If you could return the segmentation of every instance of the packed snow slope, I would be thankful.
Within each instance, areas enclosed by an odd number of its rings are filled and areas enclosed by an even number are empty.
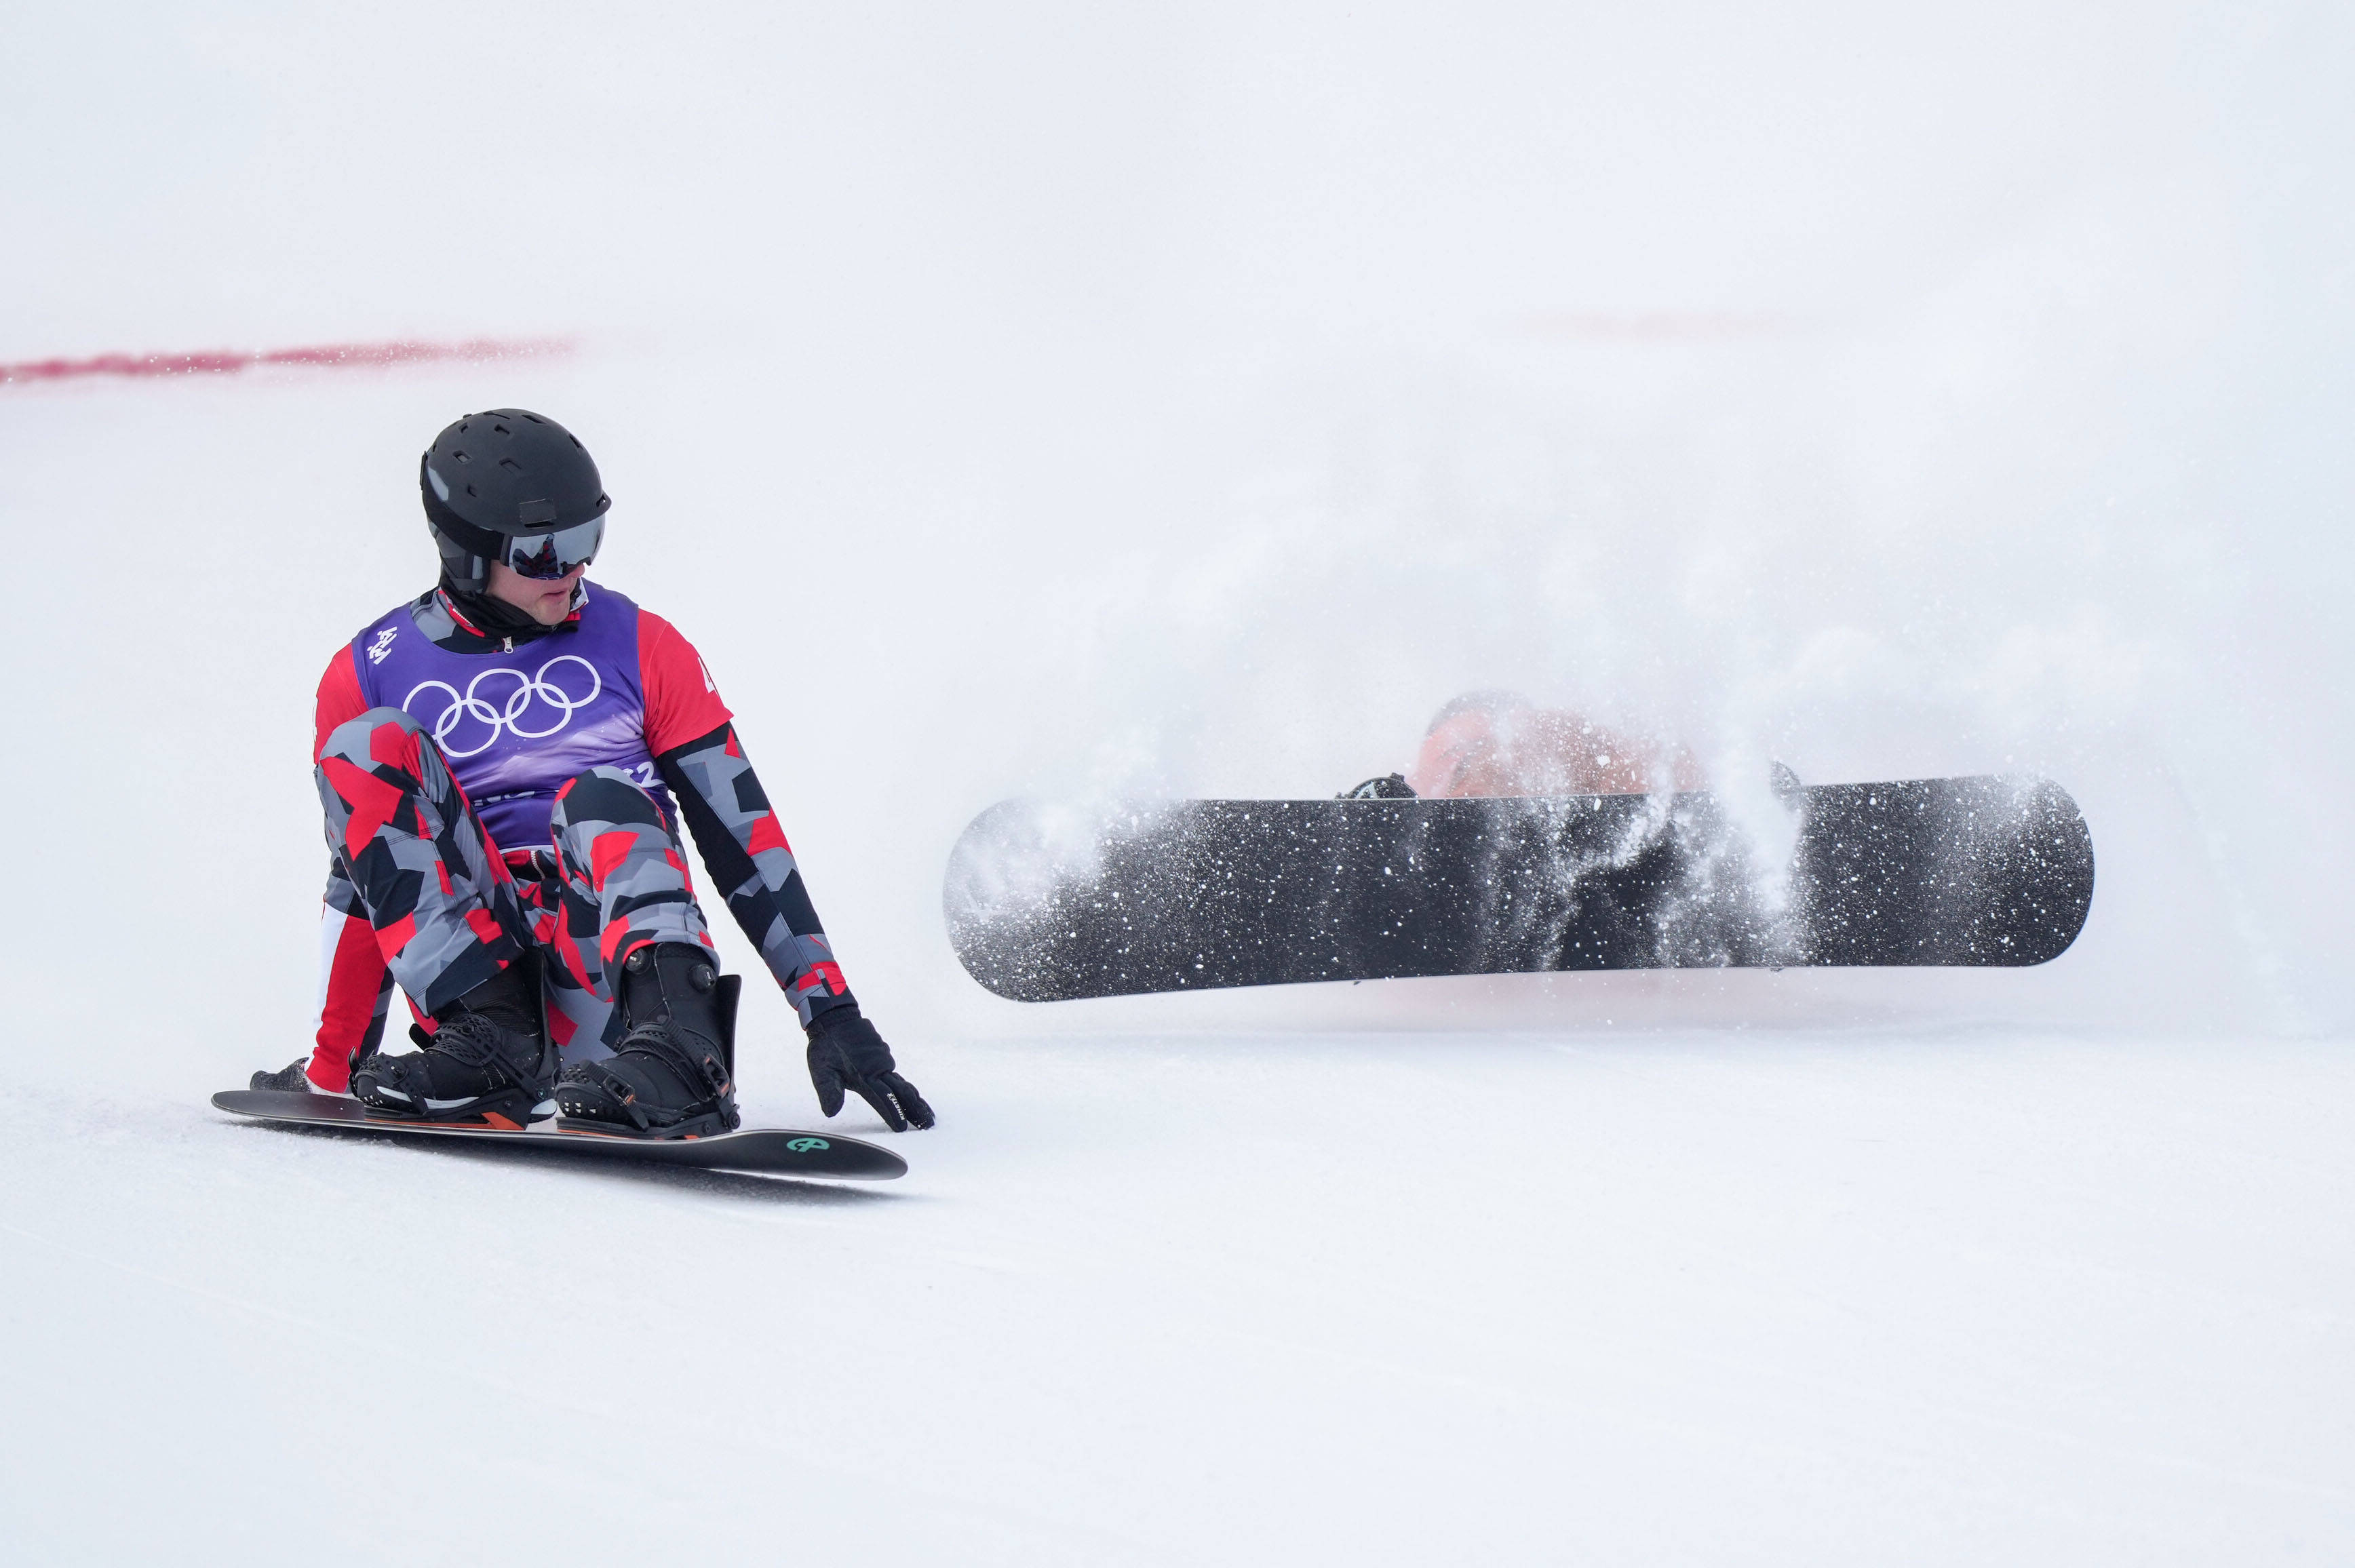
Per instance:
[[[2355,21],[2328,5],[1618,6],[462,6],[427,2],[370,17],[316,5],[50,7],[13,20],[0,62],[0,361],[390,339],[570,338],[571,354],[427,368],[0,384],[0,526],[7,545],[9,1129],[0,1139],[0,1552],[13,1561],[658,1561],[694,1552],[893,1562],[2339,1563],[2355,1553],[2355,972],[2350,965],[2355,308]],[[430,577],[415,454],[459,412],[519,403],[580,432],[616,499],[599,577],[673,618],[704,651],[779,806],[852,980],[943,1125],[899,1142],[913,1173],[877,1190],[622,1172],[298,1136],[226,1123],[204,1097],[305,1048],[323,855],[307,763],[312,687],[336,645]],[[2093,824],[2100,882],[2077,948],[2037,971],[1646,975],[1401,983],[1022,1008],[981,992],[949,955],[938,906],[944,853],[971,816],[1004,795],[1323,795],[1409,762],[1429,713],[1461,690],[1503,687],[1690,746],[1737,797],[1780,759],[1811,782],[2013,770],[2060,779]],[[816,1121],[786,1008],[755,987],[742,1065],[754,1119]]]

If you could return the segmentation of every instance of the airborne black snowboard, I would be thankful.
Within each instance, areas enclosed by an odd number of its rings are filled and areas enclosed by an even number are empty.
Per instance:
[[[836,1135],[778,1129],[743,1129],[703,1138],[646,1139],[578,1131],[560,1131],[549,1125],[527,1130],[503,1130],[479,1125],[425,1123],[371,1112],[357,1101],[298,1092],[225,1091],[211,1096],[215,1108],[264,1121],[371,1136],[460,1139],[479,1145],[534,1149],[648,1164],[839,1179],[890,1179],[906,1173],[906,1162],[889,1149]]]
[[[1969,777],[1802,788],[1784,774],[1774,797],[1741,818],[1710,794],[1550,798],[1182,801],[1092,817],[1018,800],[989,807],[967,827],[950,857],[943,900],[952,943],[969,974],[1001,997],[1034,1001],[1322,980],[1629,968],[1817,965],[2027,965],[2052,960],[2075,940],[2090,907],[2094,869],[2089,832],[2071,796],[2050,781]]]

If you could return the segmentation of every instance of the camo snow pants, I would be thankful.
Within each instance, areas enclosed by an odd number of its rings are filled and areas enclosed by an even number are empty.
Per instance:
[[[333,731],[315,771],[333,862],[327,904],[344,915],[346,934],[333,955],[329,988],[374,982],[376,1012],[363,1049],[376,1045],[393,984],[405,993],[421,1022],[493,976],[534,944],[547,952],[544,986],[552,1031],[568,1062],[604,1055],[618,1034],[608,976],[629,953],[645,943],[690,942],[714,947],[693,891],[677,827],[655,799],[617,768],[595,767],[569,780],[557,793],[549,846],[497,851],[430,736],[402,709],[378,707]],[[333,1088],[350,1066],[314,1060],[313,1079]],[[363,921],[374,943],[351,939]]]

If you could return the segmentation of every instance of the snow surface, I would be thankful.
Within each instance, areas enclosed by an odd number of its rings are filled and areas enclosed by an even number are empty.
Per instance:
[[[0,1555],[11,1561],[583,1561],[836,1554],[860,1562],[2342,1563],[2355,1556],[2355,1094],[2350,622],[2355,25],[2340,6],[1248,7],[458,7],[80,5],[13,19],[0,62],[0,360],[384,338],[578,336],[577,354],[491,365],[0,387],[0,519],[8,545],[10,1125],[0,1145]],[[204,1097],[303,1048],[323,859],[306,765],[310,692],[327,653],[426,575],[414,455],[457,412],[506,403],[550,411],[591,442],[617,501],[602,576],[681,624],[732,701],[858,991],[944,1119],[889,1188],[829,1188],[351,1144],[230,1124]],[[1496,685],[1686,741],[1738,799],[1780,758],[1810,782],[2013,769],[2060,778],[2093,823],[2101,881],[2079,946],[2038,971],[1518,977],[1022,1007],[981,993],[947,951],[938,879],[963,823],[1006,795],[1325,794],[1403,764],[1442,700]],[[816,1119],[781,999],[748,997],[747,1109],[761,1121]]]

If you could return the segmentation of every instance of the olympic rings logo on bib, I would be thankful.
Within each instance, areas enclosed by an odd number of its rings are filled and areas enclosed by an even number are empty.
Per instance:
[[[460,759],[480,754],[497,742],[503,733],[526,741],[550,736],[567,728],[574,712],[592,703],[602,692],[602,678],[590,660],[570,654],[556,656],[530,676],[516,668],[493,667],[475,674],[464,693],[440,679],[421,682],[406,697],[401,707],[422,723],[429,716],[415,706],[421,694],[436,690],[446,695],[446,703],[431,720],[432,739],[448,758]],[[576,698],[550,677],[564,664],[577,665],[588,676],[588,690]],[[502,678],[517,683],[512,691],[481,693],[484,683]]]

